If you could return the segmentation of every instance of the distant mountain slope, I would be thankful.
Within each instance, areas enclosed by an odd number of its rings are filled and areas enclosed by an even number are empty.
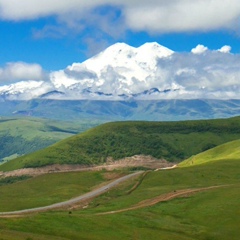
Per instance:
[[[206,163],[214,161],[227,160],[240,160],[240,139],[238,140],[232,141],[221,145],[201,153],[191,157],[188,159],[179,164],[180,167],[184,167],[197,165]]]
[[[163,158],[169,161],[180,161],[201,152],[226,142],[233,140],[240,139],[240,118],[212,120],[172,122],[117,122],[104,124],[72,137],[64,140],[42,150],[14,160],[1,166],[0,170],[9,170],[26,167],[36,167],[53,164],[76,164],[89,165],[105,163],[109,159],[115,160],[139,154],[150,155],[159,159]]]
[[[43,119],[29,118],[18,118],[0,118],[0,162],[5,158],[10,157],[9,159],[16,157],[18,155],[23,155],[46,147],[63,139],[84,131],[89,128],[97,125],[97,122],[93,121],[71,122],[56,121]]]
[[[61,100],[35,99],[30,101],[8,101],[0,102],[0,116],[31,116],[54,119],[61,120],[97,119],[101,119],[106,121],[121,120],[151,120],[155,121],[176,120],[205,119],[226,118],[240,115],[240,100],[208,100],[204,99],[186,100],[179,100],[139,101],[131,100],[127,101],[99,101],[77,100],[73,101]]]

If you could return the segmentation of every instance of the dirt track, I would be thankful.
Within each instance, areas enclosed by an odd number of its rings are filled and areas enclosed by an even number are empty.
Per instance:
[[[181,197],[187,196],[195,193],[213,189],[216,188],[225,187],[228,185],[222,185],[218,186],[212,186],[203,188],[191,189],[187,189],[179,190],[172,192],[160,195],[160,196],[150,199],[145,200],[140,202],[134,206],[127,208],[114,211],[107,212],[95,214],[98,215],[105,215],[119,213],[137,209],[147,207],[152,206],[160,202],[169,201],[176,198]]]

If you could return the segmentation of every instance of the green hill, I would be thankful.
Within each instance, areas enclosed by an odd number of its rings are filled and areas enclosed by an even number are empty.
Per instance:
[[[83,133],[66,139],[42,150],[33,153],[16,159],[0,166],[0,170],[6,171],[26,167],[36,167],[58,163],[61,164],[80,164],[85,165],[100,164],[105,162],[109,156],[115,160],[125,157],[132,156],[138,154],[151,155],[157,158],[163,158],[169,161],[179,162],[194,155],[219,145],[233,140],[240,139],[240,117],[234,117],[236,118],[212,120],[189,121],[175,122],[117,122],[104,124],[89,130]]]
[[[96,121],[88,121],[68,122],[58,121],[43,119],[23,117],[21,118],[5,118],[1,117],[0,120],[0,163],[11,159],[20,155],[23,155],[46,147],[63,139],[84,131],[89,128],[97,125],[99,123]]]
[[[183,167],[197,165],[206,163],[214,161],[227,160],[240,160],[240,140],[236,140],[221,145],[214,148],[193,156],[179,164],[180,167]]]

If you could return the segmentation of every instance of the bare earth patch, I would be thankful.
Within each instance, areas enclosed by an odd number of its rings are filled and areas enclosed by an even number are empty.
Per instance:
[[[124,168],[129,167],[144,167],[152,169],[157,169],[173,167],[175,163],[171,163],[163,159],[157,159],[151,156],[139,155],[134,155],[136,156],[128,157],[115,161],[111,158],[108,158],[106,163],[102,165],[94,166],[88,167],[90,166],[63,164],[65,165],[56,164],[38,168],[25,168],[7,172],[0,172],[0,177],[18,176],[27,175],[35,176],[44,174],[49,173],[68,172],[81,171],[96,171],[105,169],[107,170],[111,170]]]

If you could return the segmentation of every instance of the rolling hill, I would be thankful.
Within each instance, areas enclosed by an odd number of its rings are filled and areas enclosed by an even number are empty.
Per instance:
[[[66,122],[35,118],[25,117],[14,117],[10,118],[2,117],[0,119],[0,144],[1,148],[0,153],[0,162],[7,161],[20,155],[22,155],[42,149],[65,138],[69,137],[74,135],[98,124],[98,121],[89,121],[85,120],[74,122]]]
[[[208,120],[173,122],[118,122],[108,123],[98,126],[78,135],[68,138],[42,150],[33,153],[16,159],[0,166],[0,170],[5,171],[28,167],[37,167],[54,164],[69,164],[96,165],[104,163],[109,160],[117,160],[122,158],[141,154],[146,155],[150,155],[159,159],[164,159],[174,162],[179,162],[201,152],[227,142],[234,140],[240,139],[240,118],[236,117],[228,119]]]
[[[180,163],[179,166],[182,167],[192,166],[201,164],[205,164],[209,162],[215,161],[232,160],[239,160],[240,158],[240,140],[236,140],[221,145],[203,152],[191,157],[188,159]]]

